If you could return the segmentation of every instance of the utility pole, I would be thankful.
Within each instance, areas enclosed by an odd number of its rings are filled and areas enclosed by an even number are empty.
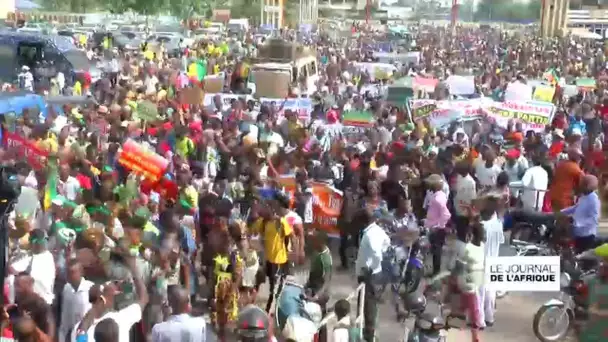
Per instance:
[[[366,0],[366,25],[370,25],[369,24],[371,13],[371,0]]]
[[[451,25],[452,35],[455,35],[456,33],[456,24],[458,16],[458,11],[459,7],[458,0],[452,0],[451,15]]]

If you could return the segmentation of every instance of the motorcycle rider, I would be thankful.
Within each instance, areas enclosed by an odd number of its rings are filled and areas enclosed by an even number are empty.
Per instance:
[[[574,237],[576,253],[579,254],[594,247],[598,229],[601,207],[600,199],[596,191],[598,187],[598,178],[592,175],[586,175],[581,178],[580,184],[581,192],[578,202],[574,205],[561,210],[561,213],[572,217],[573,221],[573,229],[572,233]]]

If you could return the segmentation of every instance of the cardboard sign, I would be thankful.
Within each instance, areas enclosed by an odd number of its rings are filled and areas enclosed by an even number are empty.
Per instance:
[[[203,89],[205,93],[219,93],[223,92],[224,88],[224,74],[222,73],[218,75],[214,75],[206,76],[203,81]],[[204,93],[203,96],[204,98]]]
[[[554,87],[545,85],[540,85],[535,88],[533,96],[533,100],[537,101],[546,102],[552,102],[555,94],[556,89]]]
[[[256,89],[255,96],[262,98],[264,97],[269,98],[284,98],[288,97],[289,89],[291,82],[291,77],[288,73],[280,72],[258,70],[254,72],[254,77]]]
[[[34,170],[39,170],[43,169],[45,165],[44,160],[48,155],[48,152],[40,148],[32,141],[30,141],[15,133],[8,132],[4,132],[3,139],[3,144],[9,153],[13,153],[16,159],[27,160]]]
[[[156,105],[150,101],[146,101],[148,100],[142,102],[137,105],[137,116],[143,121],[149,121],[147,122],[155,121],[157,120],[159,116],[158,109]]]
[[[202,89],[196,87],[194,88],[186,88],[182,90],[182,94],[184,103],[191,105],[202,105],[205,97],[205,94]]]
[[[335,236],[339,236],[340,232],[337,226],[337,220],[339,216],[341,207],[342,207],[343,195],[340,191],[327,184],[319,182],[312,182],[312,192],[314,197],[313,202],[313,214],[316,227],[320,228],[330,235]],[[296,187],[295,179],[293,176],[279,177],[279,184],[283,187],[285,191],[290,193],[293,200]],[[294,202],[292,201],[291,205],[293,206]]]
[[[164,174],[169,164],[168,160],[156,153],[143,147],[143,146],[130,139],[123,144],[118,161],[120,165],[138,174],[142,175],[147,179],[156,182],[160,180]]]

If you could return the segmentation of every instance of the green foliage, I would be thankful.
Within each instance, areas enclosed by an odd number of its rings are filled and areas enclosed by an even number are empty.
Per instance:
[[[540,19],[540,1],[531,1],[526,3],[522,2],[513,2],[501,0],[482,0],[478,4],[474,19],[478,21],[499,21],[522,22],[531,22]]]

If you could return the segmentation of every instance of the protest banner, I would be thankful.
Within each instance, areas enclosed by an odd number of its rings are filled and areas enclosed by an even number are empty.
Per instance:
[[[159,181],[164,174],[169,163],[167,159],[152,151],[147,149],[141,145],[130,139],[123,144],[118,160],[119,164],[131,171],[142,175],[153,182]]]
[[[537,132],[542,132],[551,121],[555,107],[552,104],[544,102],[521,102],[513,101],[511,102],[493,102],[491,105],[483,106],[482,111],[490,118],[494,119],[500,127],[506,128],[510,120],[517,122],[521,122],[525,133],[530,130]]]
[[[343,114],[342,124],[346,126],[365,127],[369,128],[373,126],[374,122],[374,117],[372,112],[368,111],[358,111],[354,110],[352,111],[348,111]]]
[[[442,101],[428,100],[410,100],[410,109],[413,121],[417,121],[423,118],[428,117],[429,122],[435,127],[441,127],[447,125],[456,120],[471,120],[477,118],[482,115],[481,107],[493,101],[486,99],[454,100],[450,101],[446,100]]]
[[[312,100],[308,98],[289,98],[285,99],[275,98],[260,98],[260,103],[264,105],[272,105],[278,109],[282,109],[277,113],[279,117],[284,116],[284,111],[289,110],[293,111],[297,113],[299,119],[305,121],[309,122],[313,107]]]
[[[316,227],[324,231],[332,236],[339,236],[340,232],[337,226],[337,222],[342,204],[343,198],[343,194],[338,190],[327,184],[319,182],[312,182],[313,204],[313,213]],[[292,176],[279,177],[278,182],[283,189],[291,195],[292,201],[291,205],[294,206],[294,196],[296,188],[295,178]]]
[[[13,155],[16,160],[27,160],[28,164],[35,170],[41,170],[46,166],[44,161],[48,155],[48,152],[38,147],[35,142],[26,139],[18,134],[7,131],[5,131],[3,137],[3,144],[6,148],[9,155]]]
[[[414,121],[427,117],[431,112],[437,108],[436,102],[435,100],[419,99],[409,100],[409,110],[411,118]]]

